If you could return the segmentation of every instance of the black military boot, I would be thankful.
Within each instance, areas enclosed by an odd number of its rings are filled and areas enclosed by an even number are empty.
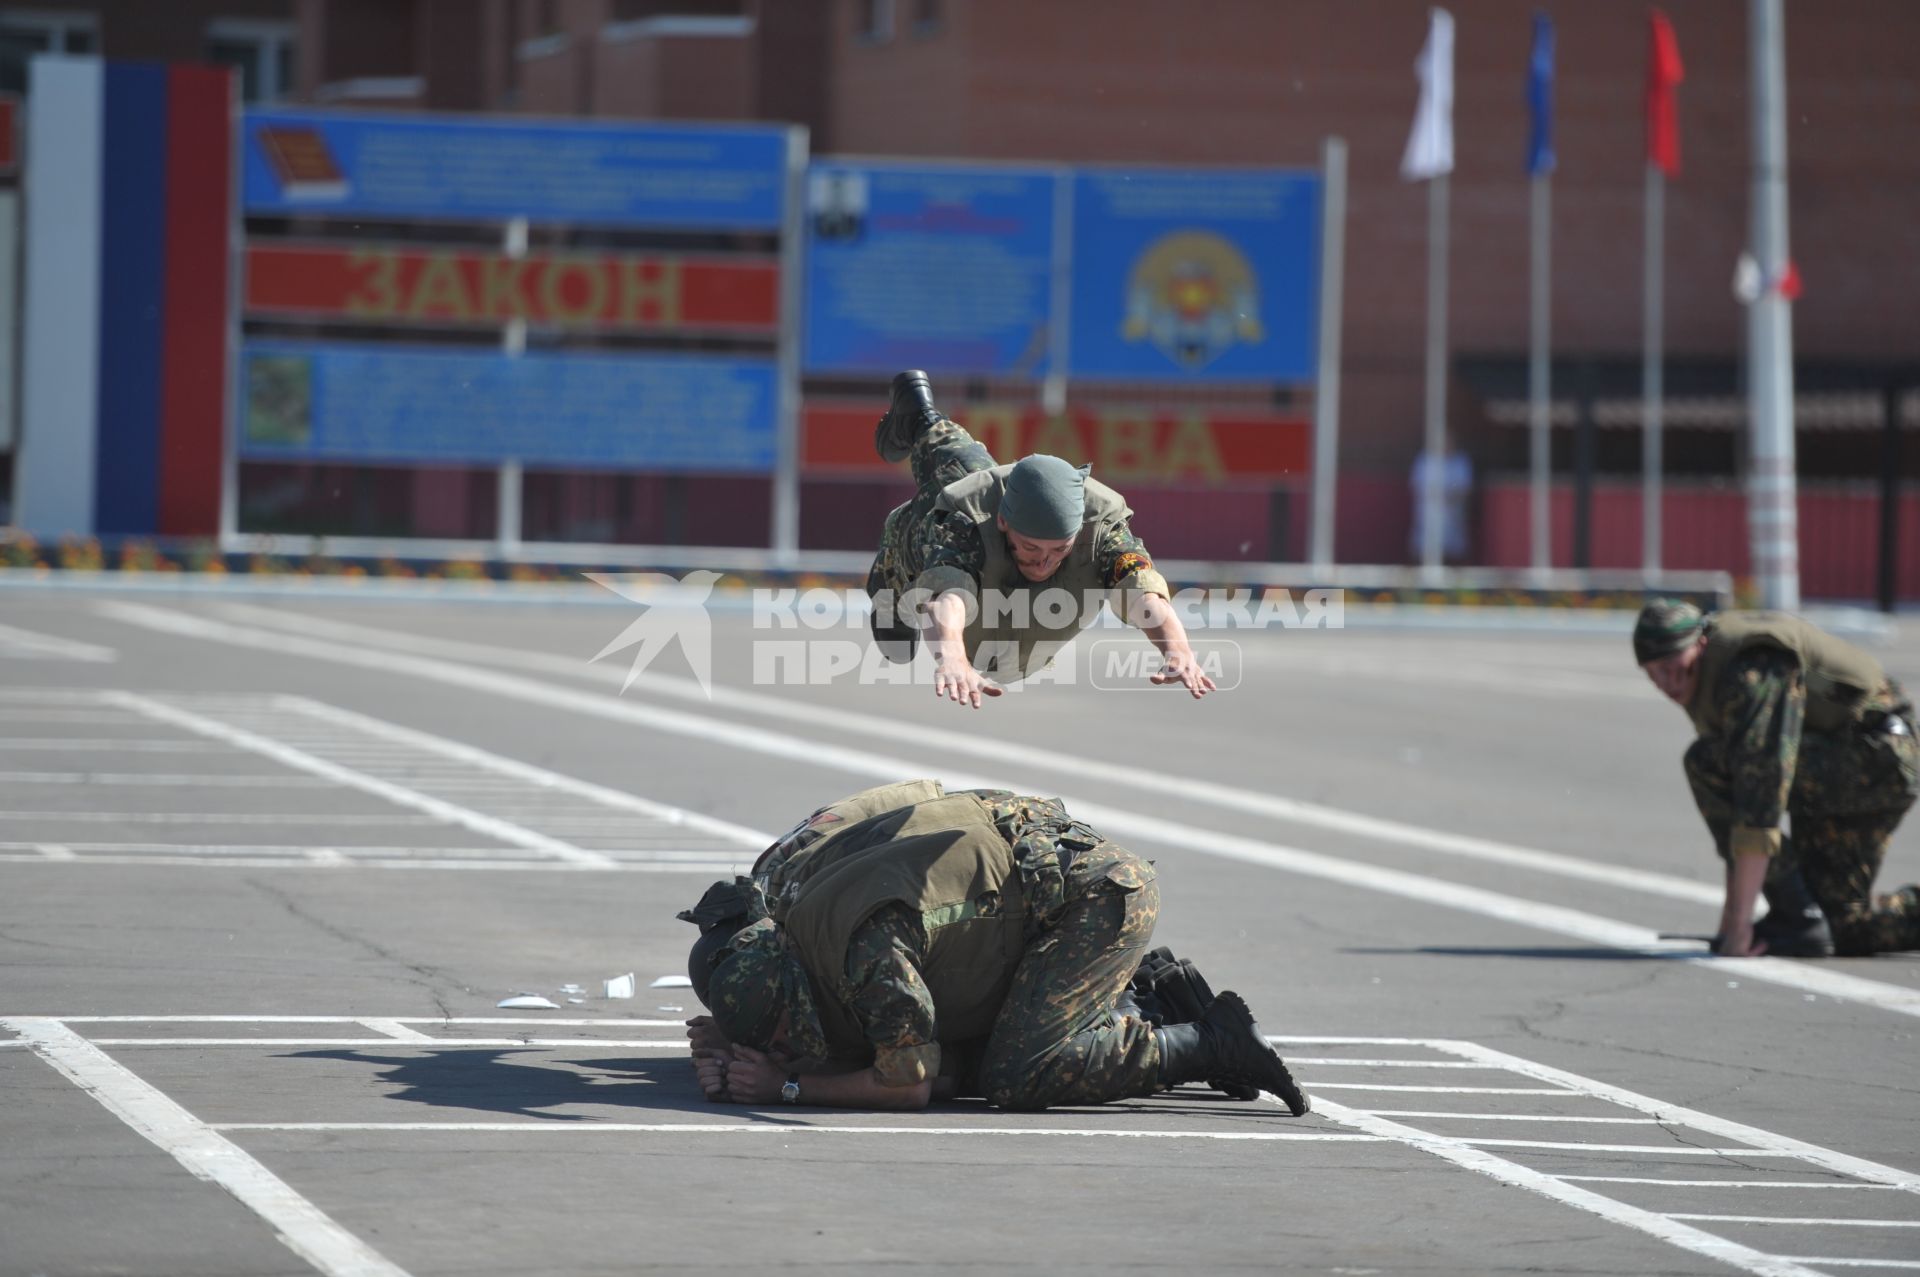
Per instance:
[[[890,408],[876,426],[875,441],[878,454],[887,462],[897,462],[910,457],[914,440],[942,418],[934,406],[928,375],[921,370],[906,370],[892,379]]]
[[[1822,908],[1811,892],[1798,867],[1777,874],[1763,885],[1762,892],[1770,910],[1753,928],[1754,937],[1765,942],[1770,955],[1788,957],[1826,957],[1834,955],[1835,949],[1829,925]]]
[[[1200,1021],[1188,1024],[1169,1024],[1154,1031],[1161,1053],[1161,1086],[1167,1090],[1184,1082],[1220,1079],[1246,1084],[1277,1095],[1296,1117],[1309,1111],[1310,1103],[1289,1072],[1281,1056],[1261,1034],[1245,1001],[1236,993],[1227,990],[1215,998]]]

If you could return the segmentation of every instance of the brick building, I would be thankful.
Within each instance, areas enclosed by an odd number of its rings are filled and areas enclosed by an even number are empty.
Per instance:
[[[1407,467],[1421,431],[1427,193],[1397,176],[1417,92],[1411,66],[1426,32],[1425,0],[888,0],[231,0],[159,7],[123,0],[42,1],[33,13],[88,12],[106,53],[207,56],[214,19],[291,20],[293,95],[313,102],[570,115],[798,121],[810,127],[814,153],[1147,164],[1316,165],[1324,137],[1343,136],[1349,151],[1340,557],[1350,561],[1404,557]],[[1480,464],[1489,519],[1526,450],[1511,386],[1526,354],[1528,285],[1525,73],[1532,12],[1547,10],[1559,26],[1553,336],[1559,388],[1583,385],[1600,474],[1617,476],[1628,498],[1637,465],[1645,12],[1641,6],[1550,0],[1451,0],[1458,31],[1451,308],[1452,424]],[[1787,86],[1791,245],[1806,286],[1793,318],[1801,384],[1836,392],[1800,410],[1800,471],[1809,486],[1861,484],[1883,468],[1882,405],[1907,399],[1912,433],[1920,335],[1909,299],[1920,292],[1920,257],[1907,250],[1920,199],[1920,150],[1896,143],[1920,112],[1920,82],[1907,53],[1920,37],[1920,7],[1906,0],[1787,3]],[[1669,0],[1686,67],[1680,110],[1684,171],[1668,188],[1666,325],[1670,396],[1698,383],[1691,407],[1670,407],[1668,464],[1676,484],[1736,485],[1742,459],[1740,379],[1746,317],[1730,286],[1749,228],[1749,122],[1747,0]],[[1573,429],[1556,431],[1556,469],[1570,471]],[[1297,538],[1279,537],[1264,550],[1298,555]],[[1902,469],[1920,474],[1920,448],[1907,444]],[[1638,562],[1631,547],[1596,552]]]
[[[1213,0],[1179,8],[1156,0],[714,0],[300,0],[302,92],[321,101],[385,92],[424,107],[693,118],[784,118],[809,125],[815,153],[1132,163],[1315,165],[1327,135],[1348,140],[1350,175],[1343,410],[1342,558],[1398,558],[1401,532],[1380,517],[1403,503],[1405,468],[1420,434],[1426,254],[1425,190],[1397,176],[1416,92],[1411,66],[1426,30],[1422,0]],[[1645,15],[1639,6],[1454,0],[1458,37],[1450,343],[1457,363],[1451,415],[1487,474],[1521,467],[1525,431],[1487,402],[1525,353],[1528,297],[1525,73],[1532,11],[1548,10],[1559,32],[1554,240],[1554,348],[1566,367],[1630,393],[1639,362]],[[1807,291],[1795,309],[1796,356],[1805,368],[1832,363],[1869,398],[1802,415],[1801,470],[1810,481],[1870,477],[1883,455],[1871,426],[1883,383],[1911,379],[1919,335],[1907,300],[1920,291],[1920,258],[1905,251],[1920,189],[1920,150],[1885,144],[1920,111],[1920,83],[1904,53],[1920,35],[1920,9],[1902,0],[1787,5],[1791,237]],[[1667,190],[1667,349],[1676,366],[1703,368],[1714,410],[1669,412],[1673,472],[1732,481],[1740,460],[1737,389],[1745,320],[1730,283],[1747,237],[1750,133],[1746,0],[1673,0],[1668,6],[1687,66],[1680,99],[1684,173]],[[1631,474],[1638,454],[1637,410],[1608,417],[1595,445],[1602,473]],[[1573,449],[1562,437],[1555,452],[1563,471]]]

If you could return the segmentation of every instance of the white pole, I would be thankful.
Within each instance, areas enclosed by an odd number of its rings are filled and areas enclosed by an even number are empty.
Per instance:
[[[1552,567],[1550,510],[1551,490],[1551,378],[1550,371],[1551,331],[1551,175],[1543,172],[1531,179],[1531,307],[1529,405],[1531,481],[1530,488],[1531,538],[1531,568],[1543,574]]]
[[[1439,577],[1443,564],[1445,406],[1447,392],[1446,335],[1448,270],[1448,175],[1440,174],[1429,179],[1429,259],[1428,337],[1426,358],[1425,448],[1427,460],[1421,501],[1416,502],[1416,519],[1422,507],[1429,513],[1422,529],[1422,574],[1431,580]]]
[[[1647,585],[1656,585],[1663,566],[1663,418],[1664,174],[1657,164],[1648,163],[1645,193],[1645,255],[1643,285],[1643,372],[1642,383],[1643,468],[1642,505],[1643,577]]]
[[[1315,403],[1310,550],[1310,562],[1324,569],[1333,565],[1339,429],[1339,405],[1344,276],[1344,241],[1346,206],[1346,143],[1333,136],[1324,142],[1318,349]]]
[[[496,534],[497,552],[503,560],[517,556],[522,546],[522,512],[523,464],[518,458],[502,460],[496,472]],[[518,215],[508,220],[503,231],[503,254],[511,260],[523,259],[529,250],[530,219]],[[524,317],[515,316],[509,319],[502,332],[502,351],[509,359],[524,356],[526,347],[527,325]]]
[[[776,564],[789,565],[797,560],[799,549],[799,433],[801,426],[800,360],[801,290],[803,286],[805,225],[805,184],[809,153],[809,135],[803,127],[788,130],[787,164],[780,246],[780,333],[777,358],[776,452],[772,486],[771,547]]]
[[[1761,295],[1749,308],[1749,397],[1753,439],[1748,501],[1753,566],[1764,607],[1796,611],[1800,605],[1797,538],[1791,311],[1778,286],[1789,261],[1787,209],[1782,0],[1750,0],[1750,31],[1753,114],[1752,249],[1761,270]]]
[[[1050,283],[1048,348],[1049,370],[1042,383],[1042,410],[1051,417],[1064,414],[1067,406],[1069,377],[1074,238],[1073,231],[1074,179],[1071,171],[1062,169],[1054,173],[1052,247],[1053,271]]]

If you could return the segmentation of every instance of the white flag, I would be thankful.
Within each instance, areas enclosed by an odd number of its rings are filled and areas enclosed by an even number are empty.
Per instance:
[[[1402,177],[1410,181],[1424,180],[1450,173],[1453,167],[1453,66],[1454,30],[1452,14],[1438,7],[1432,10],[1429,38],[1415,65],[1421,88],[1415,120],[1401,166]]]

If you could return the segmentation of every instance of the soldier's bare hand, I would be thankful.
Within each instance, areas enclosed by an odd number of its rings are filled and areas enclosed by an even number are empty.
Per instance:
[[[981,674],[965,658],[936,663],[934,685],[936,698],[950,697],[955,704],[981,708],[983,697],[998,697],[1005,690]]]
[[[787,1076],[786,1070],[763,1052],[743,1046],[736,1048],[734,1058],[726,1072],[727,1089],[736,1103],[772,1103],[778,1101]]]
[[[1181,684],[1198,700],[1217,688],[1215,682],[1204,670],[1191,651],[1168,654],[1162,669],[1150,676],[1150,682],[1156,685]]]
[[[734,1058],[730,1053],[716,1051],[704,1051],[694,1056],[693,1065],[697,1079],[707,1098],[713,1102],[730,1102],[735,1098],[730,1094],[728,1084],[728,1069]]]
[[[703,1015],[690,1018],[686,1022],[689,1045],[696,1050],[705,1049],[728,1050],[731,1046],[710,1016]]]

